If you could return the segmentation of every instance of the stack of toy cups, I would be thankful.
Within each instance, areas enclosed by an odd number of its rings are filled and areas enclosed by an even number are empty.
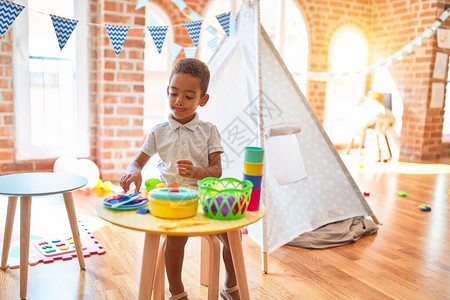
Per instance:
[[[263,167],[264,149],[259,147],[246,147],[245,151],[244,170],[244,180],[248,180],[253,183],[253,187],[249,204],[248,211],[257,211],[259,208],[261,192],[261,183],[262,181]]]

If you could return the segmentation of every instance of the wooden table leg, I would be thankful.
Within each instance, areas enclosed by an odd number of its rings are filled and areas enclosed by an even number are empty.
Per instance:
[[[200,260],[200,281],[201,285],[207,286],[209,285],[208,280],[209,282],[209,271],[210,253],[209,244],[207,240],[206,239],[202,237],[201,239]]]
[[[146,231],[145,236],[143,255],[140,280],[139,293],[138,300],[150,300],[151,298],[154,281],[156,265],[157,262],[158,248],[160,240],[160,234],[155,234],[147,232]]]
[[[164,300],[165,298],[165,266],[164,253],[167,239],[165,235],[160,237],[160,245],[158,251],[158,255],[157,260],[154,286],[153,297],[154,300]]]
[[[85,263],[84,258],[81,241],[78,228],[76,214],[73,199],[71,191],[66,193],[63,193],[63,196],[65,203],[66,210],[67,212],[70,225],[75,246],[80,267],[83,270],[85,270]]]
[[[28,265],[29,248],[30,232],[30,227],[31,205],[31,196],[23,196],[19,199],[21,200],[20,211],[20,221],[21,225],[20,232],[20,298],[25,300],[27,293],[27,287]]]
[[[209,259],[208,264],[209,262],[208,286],[208,300],[217,300],[219,293],[219,286],[220,264],[220,244],[219,240],[216,235],[206,235],[208,236],[203,236],[202,240],[204,239],[208,242],[209,246]]]
[[[15,214],[17,201],[17,197],[8,197],[8,203],[6,219],[4,235],[3,244],[2,256],[1,265],[1,269],[5,270],[7,267],[7,263],[10,246],[11,237],[12,233],[13,225]]]
[[[250,300],[249,292],[246,273],[245,266],[244,257],[243,253],[240,233],[240,229],[227,232],[228,240],[229,240],[230,248],[233,260],[233,263],[235,270],[237,281],[239,288],[240,298],[243,300]]]

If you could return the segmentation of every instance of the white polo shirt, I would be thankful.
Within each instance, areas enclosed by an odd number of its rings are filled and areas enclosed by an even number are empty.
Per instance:
[[[197,186],[197,179],[191,179],[177,175],[176,160],[185,159],[191,160],[195,167],[209,167],[209,162],[208,155],[217,152],[224,153],[223,148],[221,144],[220,135],[215,125],[201,120],[196,112],[194,118],[189,122],[184,125],[176,121],[169,114],[168,121],[154,127],[140,150],[151,157],[157,153],[160,157],[158,168],[161,173],[161,180],[167,183],[177,182],[181,185]]]

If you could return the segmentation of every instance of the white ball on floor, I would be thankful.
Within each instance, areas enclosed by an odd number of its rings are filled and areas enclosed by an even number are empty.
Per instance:
[[[91,188],[95,187],[100,177],[100,174],[98,166],[92,161],[88,159],[80,159],[75,162],[70,170],[71,175],[72,174],[81,176],[87,179],[88,182],[85,187],[87,188]]]
[[[59,173],[68,173],[69,170],[74,166],[78,159],[72,156],[62,156],[57,159],[56,160],[53,167],[53,171]]]

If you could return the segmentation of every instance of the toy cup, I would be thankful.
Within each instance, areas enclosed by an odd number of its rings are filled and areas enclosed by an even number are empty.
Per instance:
[[[253,176],[258,176],[262,175],[263,171],[263,163],[254,163],[244,162],[244,174],[250,175]]]
[[[257,163],[255,164],[263,163],[264,153],[264,149],[259,147],[246,147],[245,150],[245,160],[243,161],[250,163]]]
[[[259,210],[260,201],[261,189],[262,188],[255,189],[255,187],[252,191],[250,199],[250,202],[248,206],[248,211],[255,211]]]
[[[253,187],[254,189],[258,189],[261,188],[262,179],[262,175],[257,176],[253,176],[246,174],[244,174],[244,180],[247,180],[253,183]]]

